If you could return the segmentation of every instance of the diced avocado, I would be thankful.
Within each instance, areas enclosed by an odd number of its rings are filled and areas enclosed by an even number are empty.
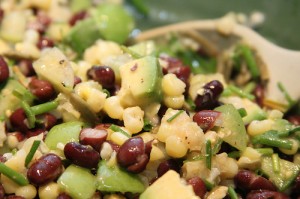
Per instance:
[[[1,90],[0,97],[0,117],[5,116],[5,111],[10,110],[12,111],[20,107],[20,103],[21,99],[15,96],[13,93],[14,90],[25,100],[30,103],[34,98],[30,92],[30,91],[26,89],[23,85],[16,80],[11,78],[11,79],[8,80],[5,85]]]
[[[65,38],[65,42],[69,44],[72,48],[74,50],[78,53],[81,54],[83,53],[85,49],[92,45],[97,40],[101,38],[101,34],[97,26],[96,25],[95,19],[90,17],[90,18],[85,19],[78,22],[76,24],[69,32]]]
[[[72,47],[77,53],[82,54],[84,50],[93,44],[97,40],[101,38],[106,40],[110,40],[119,43],[124,43],[127,39],[134,26],[133,18],[130,16],[122,6],[114,4],[102,4],[94,9],[90,9],[90,17],[80,21],[70,30],[69,34],[65,37],[64,41]]]
[[[129,35],[133,29],[134,27],[134,22],[133,18],[121,5],[113,4],[105,4],[98,6],[96,9],[91,11],[91,14],[93,18],[94,18],[96,22],[96,26],[97,26],[101,34],[104,39],[113,41],[119,43],[123,43],[127,40]]]
[[[191,185],[187,185],[182,179],[181,180],[179,174],[172,170],[170,170],[167,172],[162,176],[158,179],[151,185],[140,195],[140,199],[193,199],[199,199],[199,197],[195,195],[195,194]]]
[[[160,66],[156,57],[151,56],[148,56],[132,61],[120,67],[120,71],[122,82],[122,87],[120,93],[120,102],[126,106],[137,105],[144,105],[155,101],[159,102],[162,98],[161,79],[162,81],[162,70]],[[130,103],[128,99],[130,95],[133,99]]]
[[[215,110],[221,112],[221,117],[222,123],[220,127],[217,132],[224,141],[226,142],[230,145],[240,150],[244,150],[247,146],[248,140],[248,138],[245,126],[243,121],[239,113],[236,108],[232,105],[230,104],[226,104],[215,108]]]
[[[233,104],[233,105],[236,109],[243,108],[246,110],[247,114],[246,116],[242,118],[243,120],[245,125],[250,123],[251,121],[256,120],[261,120],[266,119],[267,115],[265,111],[262,109],[255,103],[246,98],[242,98],[234,96],[230,96],[232,97],[225,97],[221,98],[221,101],[226,104]]]
[[[121,168],[120,168],[116,165],[111,166],[107,165],[106,161],[102,160],[99,164],[99,167],[97,171],[97,180],[96,184],[97,190],[104,192],[123,192],[140,193],[144,191],[145,187],[143,183],[137,174],[130,173]]]
[[[95,184],[96,182],[96,177],[87,169],[75,165],[71,165],[66,168],[66,169],[62,174],[57,181],[61,189],[69,195],[74,199],[91,199],[96,190]]]
[[[146,41],[138,43],[132,46],[129,46],[128,49],[137,54],[141,56],[153,55],[151,54],[155,53],[156,47],[154,41],[150,40],[148,41]]]
[[[292,183],[298,175],[300,170],[300,168],[295,164],[289,161],[283,159],[279,159],[279,166],[280,170],[277,174],[273,169],[273,162],[271,157],[270,156],[266,156],[262,158],[262,160],[261,169],[264,174],[268,176],[270,181],[274,183],[274,184],[279,190],[280,191],[285,191]]]
[[[48,147],[48,148],[53,150],[57,149],[57,144],[60,143],[65,144],[72,141],[77,142],[79,141],[79,135],[82,128],[84,124],[82,123],[84,122],[76,121],[72,121],[70,122],[59,124],[51,128],[47,135],[45,139],[45,143]]]

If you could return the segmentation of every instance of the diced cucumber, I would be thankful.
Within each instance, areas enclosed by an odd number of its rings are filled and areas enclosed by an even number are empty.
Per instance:
[[[78,142],[79,140],[79,135],[84,123],[79,121],[70,121],[72,122],[63,123],[55,126],[51,128],[47,135],[45,139],[45,143],[48,147],[49,149],[56,150],[57,148],[57,144],[61,143],[64,144],[68,143],[69,142]]]
[[[287,190],[292,183],[298,175],[300,170],[300,168],[295,164],[289,161],[283,159],[279,159],[279,166],[280,170],[277,174],[273,169],[273,165],[271,156],[266,156],[262,158],[262,162],[261,169],[264,174],[268,176],[270,181],[274,183],[275,185],[279,190],[279,191],[283,191]]]
[[[97,180],[96,184],[97,190],[104,192],[123,192],[140,193],[144,191],[145,187],[144,185],[137,174],[133,174],[128,172],[121,168],[120,168],[116,165],[111,166],[107,165],[106,161],[102,160],[99,164],[99,167],[97,171]]]
[[[221,112],[221,118],[222,122],[221,126],[218,130],[217,132],[223,140],[232,146],[240,150],[244,150],[247,146],[248,141],[248,137],[244,123],[238,111],[234,106],[230,104],[226,104],[215,108],[215,110]]]
[[[92,1],[86,0],[71,0],[70,5],[72,12],[77,12],[88,9],[89,8],[92,6]]]
[[[62,190],[64,191],[74,199],[91,199],[94,194],[96,190],[95,184],[96,182],[96,177],[87,169],[77,166],[73,165],[69,165],[63,173],[59,178],[57,182]]]

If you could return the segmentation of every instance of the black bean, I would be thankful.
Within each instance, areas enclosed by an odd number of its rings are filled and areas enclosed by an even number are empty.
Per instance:
[[[6,62],[2,56],[0,54],[0,83],[2,83],[6,81],[8,79],[9,75],[9,68]]]
[[[17,109],[13,112],[9,118],[10,122],[11,125],[13,129],[21,131],[23,133],[24,133],[29,130],[29,129],[26,123],[26,116],[25,112],[22,108],[18,108],[20,109]]]
[[[191,178],[187,180],[187,183],[191,185],[192,185],[194,191],[196,195],[200,197],[200,198],[204,198],[205,195],[207,191],[206,186],[204,182],[200,177],[196,176],[196,177]]]
[[[266,190],[275,191],[277,190],[275,186],[272,182],[265,178],[261,176],[255,174],[254,172],[246,170],[240,170],[234,178],[235,185],[242,190],[247,191],[262,189]]]
[[[207,110],[215,108],[218,104],[218,99],[220,95],[223,91],[223,86],[221,82],[217,80],[214,80],[209,82],[203,86],[203,92],[202,94],[198,94],[195,100],[196,110]]]
[[[158,178],[159,177],[160,177],[168,171],[171,170],[177,171],[175,172],[179,173],[180,171],[180,166],[177,161],[173,159],[169,159],[169,160],[164,161],[160,163],[157,169]]]
[[[69,21],[69,23],[72,27],[73,26],[79,21],[84,19],[88,16],[87,12],[83,10],[84,11],[80,11],[76,13],[72,16],[71,17]]]
[[[220,112],[211,110],[204,110],[197,112],[193,117],[193,121],[197,123],[205,133],[208,129],[209,130],[215,126],[215,123],[221,114]]]
[[[92,148],[88,146],[79,144],[79,143],[74,142],[70,142],[65,145],[64,150],[65,157],[71,161],[73,163],[79,166],[85,167],[88,168],[96,168],[100,159],[100,154]]]
[[[143,171],[146,167],[146,166],[149,161],[149,152],[148,150],[146,154],[145,144],[142,138],[140,137],[133,137],[126,140],[126,142],[122,144],[117,153],[117,160],[120,166],[124,167],[129,171],[134,173],[138,173]]]
[[[101,130],[94,128],[83,128],[80,133],[80,143],[84,145],[89,145],[95,149],[95,150],[99,152],[102,145],[106,139],[108,134],[107,130]]]
[[[40,49],[49,48],[54,47],[54,41],[52,39],[45,37],[40,37],[39,41],[38,39],[37,47]]]
[[[62,172],[63,168],[62,167],[62,162],[59,156],[58,156],[54,154],[50,153],[43,156],[33,163],[29,168],[27,172],[27,177],[30,182],[35,185],[42,185],[52,181],[58,178]]]
[[[37,78],[32,78],[32,79],[29,84],[29,88],[33,95],[35,95],[39,100],[44,102],[47,101],[51,100],[55,95],[55,91],[53,85],[52,87],[51,83],[45,80],[35,79]]]
[[[254,190],[247,194],[246,199],[289,199],[289,197],[283,193],[274,191],[260,189],[258,190]]]
[[[109,89],[114,88],[115,82],[115,74],[112,68],[105,66],[93,66],[92,68],[88,70],[87,74],[89,78],[94,80],[101,84],[104,87],[102,88]]]

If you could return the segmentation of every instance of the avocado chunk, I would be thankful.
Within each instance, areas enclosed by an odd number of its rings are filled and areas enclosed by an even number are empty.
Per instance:
[[[82,54],[84,50],[93,44],[97,40],[101,38],[106,40],[110,40],[119,43],[123,43],[128,39],[129,35],[134,27],[134,22],[132,16],[128,14],[126,10],[122,6],[114,4],[102,4],[95,8],[89,10],[90,17],[80,21],[70,30],[69,34],[65,37],[64,41],[72,47],[77,53]]]
[[[57,148],[57,144],[62,143],[62,144],[66,144],[69,142],[78,142],[79,140],[79,135],[84,123],[79,121],[72,121],[70,122],[59,124],[51,128],[47,135],[45,139],[45,143],[48,147],[48,148],[52,150],[56,150]]]
[[[70,31],[65,38],[64,41],[69,44],[72,48],[74,50],[78,53],[81,54],[83,53],[85,49],[92,45],[97,40],[101,38],[101,36],[100,32],[97,27],[94,18],[87,18],[76,23],[76,24]]]
[[[162,70],[160,66],[156,57],[150,56],[145,56],[145,57],[132,61],[120,67],[120,71],[122,82],[122,87],[119,94],[121,103],[125,106],[144,105],[148,104],[152,102],[160,102],[162,98],[161,79],[162,81]]]
[[[116,165],[111,166],[107,165],[106,161],[102,160],[99,164],[99,167],[97,171],[97,180],[96,184],[97,190],[104,192],[124,192],[139,193],[143,192],[145,188],[143,182],[142,182],[137,174],[130,173],[121,168],[120,168]]]
[[[294,182],[295,178],[298,176],[300,169],[297,165],[289,161],[283,159],[279,159],[279,168],[280,168],[279,172],[275,172],[273,168],[273,162],[271,156],[267,156],[262,158],[262,162],[261,169],[264,174],[268,176],[270,181],[274,183],[274,184],[279,190],[280,191],[284,191],[288,189],[290,185]]]
[[[199,199],[199,197],[195,195],[195,194],[191,185],[187,185],[182,179],[181,180],[179,174],[172,170],[170,170],[167,172],[162,176],[158,179],[151,185],[140,195],[140,199],[193,199]]]
[[[74,165],[69,165],[63,173],[59,178],[57,182],[62,190],[64,191],[74,199],[91,199],[96,190],[95,184],[96,180],[96,177],[87,169]]]
[[[245,128],[244,123],[239,113],[235,107],[231,104],[226,104],[215,108],[215,111],[218,111],[222,113],[221,116],[222,123],[220,127],[217,132],[224,141],[230,145],[242,151],[247,147],[248,139],[247,133]]]

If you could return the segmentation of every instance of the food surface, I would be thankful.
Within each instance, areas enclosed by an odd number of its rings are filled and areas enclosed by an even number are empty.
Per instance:
[[[279,88],[286,100],[282,102],[272,101],[265,98],[268,77],[263,61],[251,45],[240,39],[225,49],[219,50],[218,45],[200,40],[192,34],[171,32],[165,36],[136,43],[132,37],[134,29],[134,19],[121,1],[43,0],[28,0],[24,1],[2,0],[0,4],[0,192],[0,198],[83,199],[138,199],[171,199],[272,198],[296,198],[300,196],[300,155],[299,151],[300,131],[300,115],[297,111],[297,99],[292,99],[279,81]],[[145,11],[140,1],[129,1],[141,11]]]

